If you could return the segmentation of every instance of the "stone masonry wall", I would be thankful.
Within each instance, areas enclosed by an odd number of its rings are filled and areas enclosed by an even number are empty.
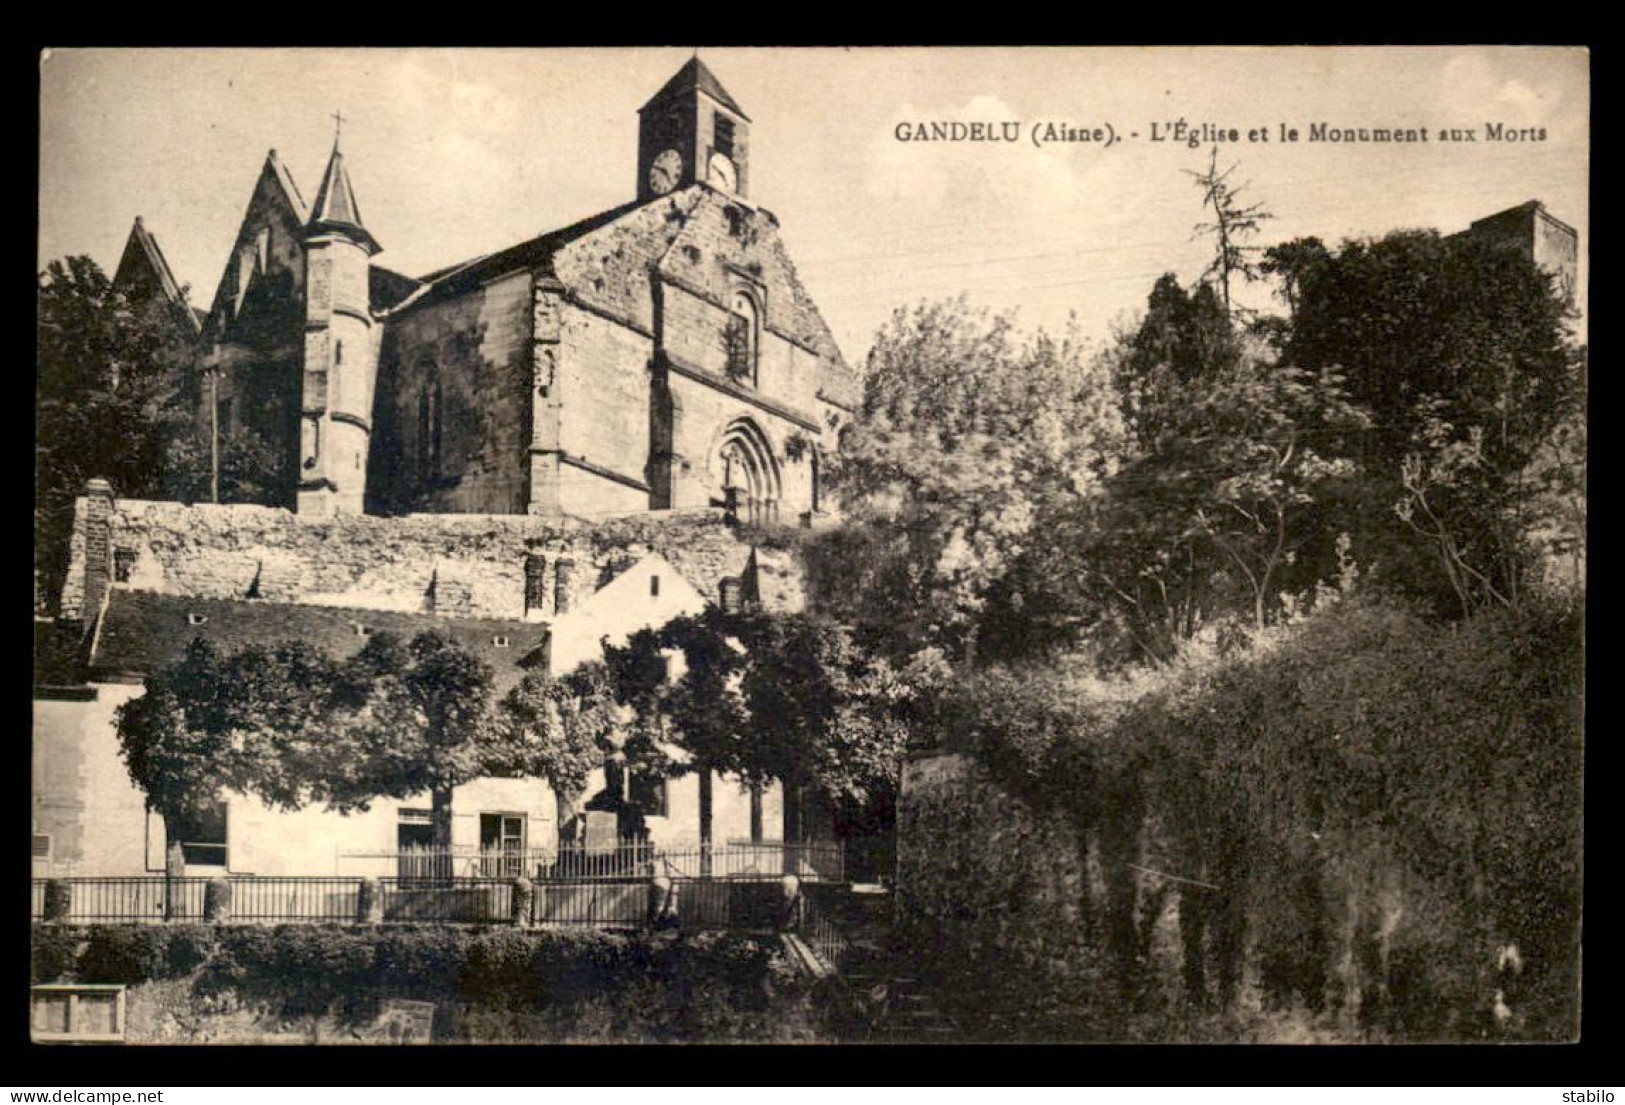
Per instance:
[[[564,591],[572,609],[579,606],[605,582],[650,550],[664,556],[706,599],[717,602],[721,579],[741,573],[751,551],[715,511],[641,513],[591,522],[523,515],[415,515],[399,518],[351,515],[312,519],[279,508],[118,500],[112,513],[112,547],[133,551],[134,563],[125,586],[156,592],[218,598],[258,597],[268,601],[412,611],[428,610],[431,580],[468,595],[453,613],[464,617],[523,618],[526,554],[540,554],[546,561],[544,615],[552,615],[560,560],[571,561]],[[779,611],[799,610],[805,600],[800,572],[790,553],[763,548],[758,554],[763,606]],[[64,616],[76,616],[83,603],[85,500],[79,500]]]
[[[477,513],[521,513],[527,506],[532,291],[530,273],[522,272],[495,281],[471,293],[424,306],[390,321],[383,343],[368,482],[369,502],[385,510],[409,509]],[[438,461],[431,442],[422,439],[421,405],[425,390],[438,397],[440,430]]]

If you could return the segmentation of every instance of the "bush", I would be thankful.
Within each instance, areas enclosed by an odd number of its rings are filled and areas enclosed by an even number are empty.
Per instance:
[[[32,932],[32,956],[31,981],[35,983],[51,982],[68,980],[74,972],[85,938],[84,930],[54,925],[36,925]]]
[[[1498,1033],[1524,1039],[1573,1039],[1577,1018],[1583,638],[1578,610],[1533,606],[1518,614],[1492,612],[1453,626],[1436,626],[1403,607],[1348,602],[1231,654],[1184,661],[1116,698],[1051,671],[992,672],[958,686],[943,716],[960,719],[948,746],[972,753],[1005,794],[1019,799],[1034,818],[971,816],[951,792],[903,796],[916,833],[912,923],[950,969],[974,973],[987,1020],[1021,1025],[1024,1038],[1047,1037],[1074,1015],[1018,999],[1023,989],[1040,993],[1056,959],[1078,957],[1023,936],[1033,913],[1038,927],[1061,932],[1073,923],[1072,907],[1029,899],[1039,885],[1023,866],[1043,824],[1072,824],[1078,860],[1099,863],[1103,876],[1075,896],[1084,913],[1102,916],[1119,983],[1115,1000],[1232,1004],[1243,987],[1258,984],[1269,1008],[1325,1017],[1405,1040],[1474,1039]],[[981,981],[1007,968],[1024,980],[1009,994]],[[1183,939],[1155,936],[1168,902]],[[1494,962],[1515,944],[1522,967],[1496,976]],[[1497,989],[1514,1014],[1497,1027],[1490,1013]],[[1212,885],[1169,884],[1146,867]]]

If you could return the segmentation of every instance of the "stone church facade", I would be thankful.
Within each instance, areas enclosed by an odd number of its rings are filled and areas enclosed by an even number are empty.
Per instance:
[[[754,520],[811,523],[830,509],[820,472],[857,400],[857,383],[786,252],[775,216],[750,197],[750,119],[697,57],[675,74],[642,108],[632,201],[507,249],[413,279],[378,263],[383,247],[368,230],[338,144],[310,206],[273,150],[267,157],[198,340],[203,378],[196,426],[206,439],[240,426],[255,430],[285,458],[289,505],[303,515],[448,513],[598,516],[637,511],[728,506]]]

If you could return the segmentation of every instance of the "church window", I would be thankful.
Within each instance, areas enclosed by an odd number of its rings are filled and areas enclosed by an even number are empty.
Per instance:
[[[114,582],[125,583],[130,581],[137,556],[135,548],[115,548],[114,555]]]
[[[758,310],[754,299],[747,291],[739,290],[733,294],[726,337],[728,375],[739,383],[756,384],[759,350],[760,327]]]
[[[343,342],[340,340],[335,342],[335,350],[334,361],[335,365],[342,365],[343,361]]]
[[[429,465],[429,445],[431,410],[431,401],[429,389],[425,387],[420,390],[417,435],[417,466],[420,473],[426,473]]]
[[[267,227],[260,230],[257,237],[257,270],[262,274],[268,271],[271,228]]]
[[[718,152],[731,159],[735,156],[735,121],[719,112],[714,115],[714,149]]]
[[[302,424],[302,440],[303,466],[308,469],[316,467],[320,451],[320,420],[315,418],[306,418]]]
[[[660,593],[660,578],[658,574],[651,574],[650,579],[650,597],[658,597]]]
[[[440,382],[436,381],[433,387],[433,398],[431,410],[431,448],[430,463],[432,470],[438,472],[441,468],[443,437],[443,391]]]
[[[816,445],[812,450],[810,456],[810,508],[815,513],[820,510],[820,498],[821,494],[820,481],[820,457]]]

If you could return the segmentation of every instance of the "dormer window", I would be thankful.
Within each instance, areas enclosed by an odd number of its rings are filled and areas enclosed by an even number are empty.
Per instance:
[[[510,640],[508,635],[493,635],[492,642],[493,647],[500,648],[506,648],[510,647]]]
[[[365,638],[371,635],[372,629],[360,623],[352,623],[352,628],[356,637],[361,638]]]
[[[188,624],[195,627],[207,624],[209,620],[207,616],[199,613],[192,612],[187,615]]]

